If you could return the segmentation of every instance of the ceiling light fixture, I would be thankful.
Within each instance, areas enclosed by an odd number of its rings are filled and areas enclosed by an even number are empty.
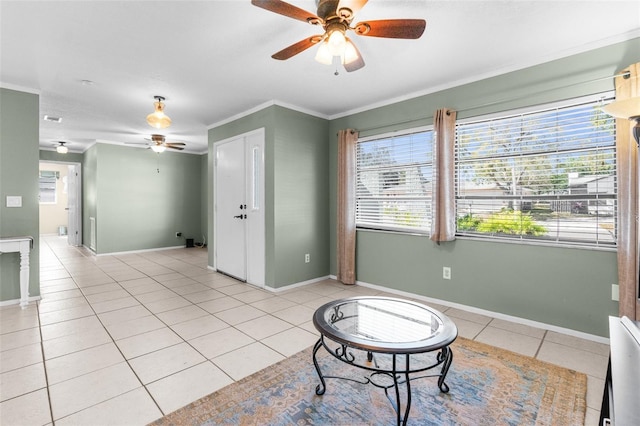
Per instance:
[[[159,153],[165,152],[166,148],[164,145],[161,145],[155,144],[157,145],[152,145],[151,148],[154,152]]]
[[[56,148],[57,153],[61,154],[65,154],[68,153],[68,148],[69,147],[65,146],[65,142],[60,141],[58,146]]]
[[[640,96],[635,96],[625,99],[615,100],[601,108],[606,113],[616,118],[627,119],[635,123],[632,129],[633,136],[638,145],[640,146]],[[638,75],[632,76],[631,71],[626,71],[617,82],[616,87],[616,92],[619,93],[623,89],[622,86],[635,88],[640,83]],[[619,79],[620,75],[617,76]]]
[[[157,129],[161,129],[169,127],[171,124],[171,120],[164,112],[164,106],[163,102],[165,98],[161,96],[153,96],[157,101],[154,103],[155,111],[147,116],[146,120],[149,125]]]

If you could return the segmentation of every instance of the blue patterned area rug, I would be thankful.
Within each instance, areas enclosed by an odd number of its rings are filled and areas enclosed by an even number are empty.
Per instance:
[[[440,392],[436,378],[422,378],[412,382],[412,402],[408,425],[583,425],[586,408],[586,375],[501,349],[459,337],[451,347],[454,355],[453,362],[445,381],[451,389],[447,394]],[[344,380],[327,379],[327,392],[320,397],[314,393],[319,380],[312,362],[312,347],[188,405],[155,422],[157,426],[183,425],[392,425],[396,423],[395,413],[383,390],[372,386]],[[324,374],[362,378],[366,371],[335,360],[322,347],[318,353],[318,360]]]

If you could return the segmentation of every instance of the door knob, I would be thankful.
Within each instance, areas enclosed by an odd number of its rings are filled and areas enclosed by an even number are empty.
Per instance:
[[[241,215],[243,214],[239,215],[233,217],[236,218],[243,219],[243,215]]]

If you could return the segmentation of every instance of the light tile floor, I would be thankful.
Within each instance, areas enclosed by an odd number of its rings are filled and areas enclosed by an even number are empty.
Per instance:
[[[208,270],[206,249],[193,248],[95,257],[85,249],[69,247],[64,237],[42,236],[40,257],[42,300],[23,310],[16,305],[1,307],[0,315],[0,424],[5,425],[117,425],[142,425],[150,422],[222,387],[283,359],[315,343],[317,334],[311,322],[312,314],[317,307],[333,299],[358,295],[375,295],[381,292],[365,287],[346,287],[334,281],[327,280],[279,293],[263,291]],[[452,318],[458,326],[460,335],[583,372],[588,375],[587,425],[597,425],[609,349],[608,345],[443,306],[434,306]]]

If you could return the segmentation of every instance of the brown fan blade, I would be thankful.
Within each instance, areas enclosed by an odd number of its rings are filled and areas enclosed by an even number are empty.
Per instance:
[[[347,72],[352,72],[364,67],[365,63],[363,59],[361,54],[353,42],[347,38],[347,42],[351,44],[355,50],[357,54],[357,59],[347,64],[344,64],[344,67]]]
[[[343,12],[338,14],[343,15],[346,19],[352,19],[355,14],[360,10],[367,4],[368,0],[340,0],[337,8],[338,12],[339,12],[343,9],[346,9],[350,11],[350,17]]]
[[[302,40],[272,55],[272,58],[280,60],[285,60],[290,58],[295,55],[300,53],[321,41],[323,36],[321,35],[317,35]]]
[[[184,148],[175,146],[172,146],[168,144],[165,144],[166,147],[171,149],[180,150],[184,150]]]
[[[365,36],[407,39],[416,39],[422,36],[426,26],[426,21],[418,19],[395,19],[391,20],[377,20],[357,23],[353,28],[357,35]]]
[[[321,24],[322,20],[312,13],[306,11],[283,1],[279,0],[252,0],[251,2],[253,5],[278,14],[302,21],[314,24]]]
[[[184,146],[187,144],[180,142],[167,142],[163,145],[168,146]]]

